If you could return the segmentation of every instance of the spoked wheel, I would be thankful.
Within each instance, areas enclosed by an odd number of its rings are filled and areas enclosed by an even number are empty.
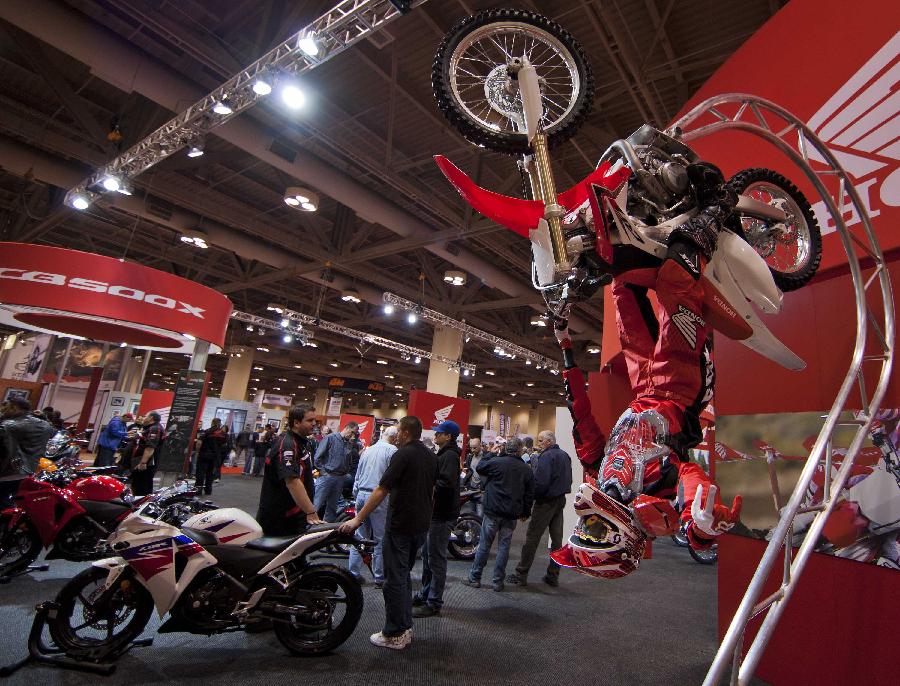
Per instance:
[[[153,607],[152,598],[147,590],[125,573],[118,577],[109,593],[104,588],[108,573],[106,569],[91,567],[77,575],[63,587],[56,598],[59,608],[57,615],[49,621],[50,634],[57,646],[64,650],[84,648],[100,648],[113,652],[123,648],[140,635],[149,620]]]
[[[558,24],[538,14],[520,10],[500,9],[480,12],[461,21],[450,30],[439,47],[433,64],[432,82],[437,104],[453,126],[472,143],[500,152],[515,154],[529,152],[519,88],[507,67],[524,56],[535,68],[540,84],[544,114],[541,122],[550,146],[563,142],[574,134],[590,110],[594,91],[593,77],[586,56],[574,38]]]
[[[305,569],[287,591],[288,595],[294,594],[308,608],[303,617],[296,617],[289,621],[274,621],[274,631],[279,641],[290,651],[302,656],[314,656],[329,652],[344,643],[353,632],[361,616],[363,605],[363,597],[360,585],[347,570],[328,564],[315,564]]]
[[[39,555],[42,547],[40,539],[34,527],[26,518],[20,519],[16,526],[11,526],[11,517],[5,516],[0,519],[0,577],[15,574],[27,568]]]
[[[815,275],[821,259],[822,243],[820,229],[811,207],[803,194],[787,179],[774,171],[763,168],[754,168],[739,172],[727,183],[735,192],[748,196],[758,201],[778,207],[786,213],[787,221],[783,224],[746,215],[740,216],[741,230],[745,239],[767,263],[779,288],[785,292],[802,288]]]
[[[480,517],[471,514],[460,516],[452,529],[448,546],[448,550],[454,558],[462,560],[470,560],[474,558],[480,539],[482,521]]]
[[[689,542],[686,534],[683,527],[680,527],[676,533],[671,536],[672,541],[679,547],[689,547]]]
[[[692,547],[688,545],[688,549],[691,556],[697,563],[707,565],[715,564],[717,561],[717,544],[713,544],[710,548],[700,551],[696,550]]]

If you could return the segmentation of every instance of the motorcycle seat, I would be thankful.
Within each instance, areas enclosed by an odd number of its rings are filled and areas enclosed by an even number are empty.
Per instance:
[[[264,537],[251,541],[244,546],[245,548],[275,554],[282,552],[290,546],[295,541],[300,537],[296,536],[278,537]]]

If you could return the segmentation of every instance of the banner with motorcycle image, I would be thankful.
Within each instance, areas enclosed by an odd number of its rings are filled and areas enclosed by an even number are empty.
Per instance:
[[[180,472],[187,473],[187,464],[192,444],[196,434],[198,420],[205,398],[209,372],[183,370],[179,375],[165,427],[164,440],[158,470],[164,472]]]
[[[822,424],[821,412],[717,417],[716,429],[716,477],[725,500],[740,492],[743,497],[742,523],[730,533],[767,540],[778,519],[778,508],[787,503]],[[833,511],[826,523],[815,551],[900,571],[900,409],[883,409],[878,412],[869,436],[851,470],[849,478]],[[832,478],[836,475],[855,429],[853,413],[847,413],[841,418],[848,423],[836,431],[833,453]],[[804,498],[803,507],[814,506],[822,501],[825,471],[822,462]],[[801,544],[814,513],[798,516],[793,545]]]

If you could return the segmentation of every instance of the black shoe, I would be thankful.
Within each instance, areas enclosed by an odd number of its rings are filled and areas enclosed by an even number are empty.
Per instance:
[[[545,575],[543,578],[544,584],[545,582],[548,586],[555,587],[559,587],[559,582],[558,577],[553,576],[549,575]]]
[[[477,580],[473,580],[469,578],[465,578],[461,580],[461,584],[474,588],[481,588],[481,582]]]
[[[426,604],[413,608],[412,615],[415,618],[425,618],[440,615],[440,609]]]
[[[375,581],[374,583],[374,587],[379,590],[383,588],[385,582],[381,581]]]
[[[413,596],[412,605],[413,607],[417,608],[425,605],[425,600],[417,594]]]
[[[501,592],[505,590],[505,586],[503,581],[502,580],[493,583],[492,587],[495,592]]]
[[[514,573],[507,576],[505,581],[510,584],[524,587],[527,586],[527,579]]]

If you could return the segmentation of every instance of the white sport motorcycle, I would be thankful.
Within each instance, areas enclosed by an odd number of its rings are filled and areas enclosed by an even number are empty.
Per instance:
[[[336,524],[314,527],[300,536],[263,538],[259,524],[248,514],[236,508],[225,508],[190,516],[182,525],[150,502],[123,521],[107,542],[119,556],[100,560],[68,582],[56,597],[56,610],[47,623],[52,638],[61,651],[110,657],[120,655],[142,633],[155,607],[160,617],[169,615],[158,631],[209,634],[241,630],[270,619],[277,639],[292,653],[309,656],[327,653],[342,644],[354,631],[362,613],[363,597],[359,584],[346,570],[333,565],[309,563],[308,554],[338,542],[357,545],[368,561],[370,544],[337,532]]]
[[[458,23],[447,35],[438,50],[433,67],[433,86],[438,105],[457,130],[474,144],[500,152],[524,155],[519,164],[526,180],[525,199],[506,197],[480,187],[445,157],[435,156],[439,167],[473,209],[532,241],[533,280],[554,316],[563,316],[570,303],[587,298],[625,269],[616,258],[629,249],[661,262],[666,256],[668,234],[701,212],[688,169],[701,158],[679,139],[679,131],[664,132],[646,124],[625,139],[616,140],[601,157],[596,170],[568,190],[557,194],[548,150],[573,136],[590,110],[594,87],[590,68],[583,50],[564,28],[542,16],[522,10],[500,9],[481,12]],[[821,234],[809,203],[791,181],[769,169],[753,168],[738,173],[726,184],[739,196],[736,208],[719,235],[718,246],[704,272],[705,318],[710,326],[789,369],[801,370],[806,364],[771,334],[753,307],[769,315],[781,311],[783,292],[803,287],[814,275],[821,259]]]

